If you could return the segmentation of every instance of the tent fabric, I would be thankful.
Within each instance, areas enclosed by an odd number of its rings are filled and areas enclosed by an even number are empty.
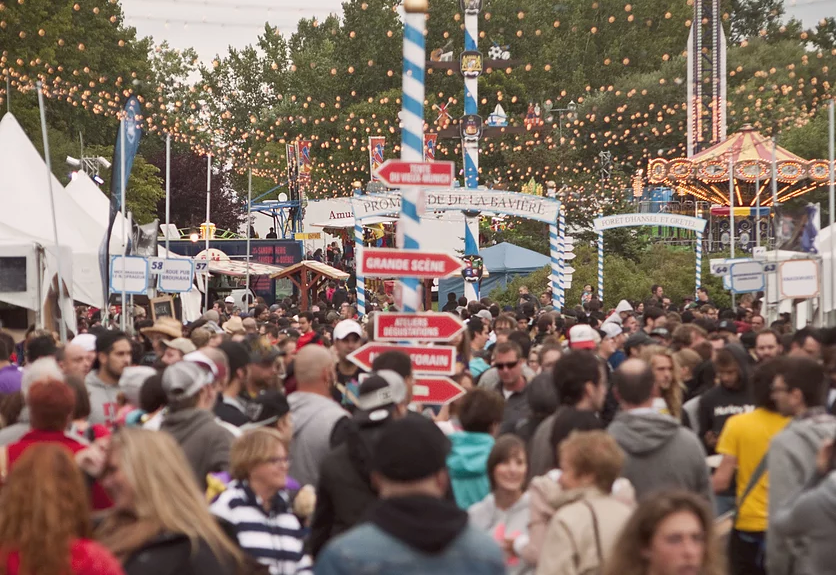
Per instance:
[[[507,242],[502,243],[480,250],[479,255],[483,258],[484,266],[491,274],[487,277],[483,277],[480,288],[480,295],[486,298],[495,288],[504,289],[515,277],[529,274],[546,266],[550,265],[550,257]],[[451,292],[455,293],[457,298],[464,294],[464,280],[460,277],[439,279],[439,303],[442,307],[447,299],[447,293]]]
[[[0,180],[0,196],[6,199],[0,215],[0,224],[25,232],[43,245],[56,245],[52,221],[52,203],[46,177],[46,166],[40,155],[12,114],[8,113],[0,121],[0,172],[3,176]],[[70,247],[73,255],[73,299],[92,305],[101,306],[101,282],[98,263],[98,248],[101,238],[98,227],[90,216],[71,198],[53,175],[49,174],[51,178],[58,232],[58,245]]]

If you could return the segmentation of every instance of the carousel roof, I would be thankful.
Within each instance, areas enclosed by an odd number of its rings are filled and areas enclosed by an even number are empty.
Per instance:
[[[728,163],[730,154],[735,162],[758,160],[772,163],[772,141],[755,130],[752,126],[747,124],[737,133],[723,141],[691,157],[692,162],[705,162],[711,160],[720,160]],[[806,160],[788,151],[780,146],[776,146],[776,160],[780,162],[789,160],[806,163]]]
[[[747,124],[738,132],[727,139],[689,158],[666,159],[657,157],[649,162],[648,179],[651,184],[665,184],[675,186],[711,185],[730,181],[729,162],[733,160],[733,178],[738,181],[752,183],[759,181],[764,182],[772,178],[772,141]],[[777,178],[778,182],[792,186],[799,184],[816,186],[827,182],[830,169],[826,160],[806,160],[776,145],[775,153]]]

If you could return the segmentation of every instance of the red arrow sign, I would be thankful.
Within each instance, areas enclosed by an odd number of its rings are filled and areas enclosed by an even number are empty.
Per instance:
[[[440,405],[445,405],[454,401],[466,393],[464,389],[451,379],[447,377],[424,376],[415,378],[413,389],[413,399],[416,403]]]
[[[449,188],[453,186],[455,166],[454,162],[441,161],[437,162],[412,162],[390,159],[379,166],[375,173],[378,178],[390,187],[414,186],[427,187],[442,187]]]
[[[390,344],[370,342],[361,347],[346,358],[366,371],[371,371],[373,362],[376,356],[391,350],[398,350],[410,355],[413,371],[417,373],[426,373],[436,375],[451,375],[455,373],[456,361],[456,348],[447,346],[398,346]]]
[[[407,250],[387,248],[362,248],[358,274],[367,277],[382,277],[386,278],[399,277],[432,278],[440,278],[448,276],[462,269],[463,265],[460,260],[446,253],[438,253],[415,250]]]
[[[375,313],[374,336],[374,341],[393,341],[418,340],[428,342],[445,342],[454,338],[465,329],[465,325],[458,317],[448,313],[440,313],[431,312],[427,313],[410,314],[402,313]]]

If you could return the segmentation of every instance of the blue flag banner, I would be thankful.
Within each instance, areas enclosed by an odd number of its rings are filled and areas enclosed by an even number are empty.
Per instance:
[[[123,117],[117,137],[112,162],[112,171],[110,191],[110,214],[106,234],[101,245],[99,254],[103,291],[103,309],[107,309],[109,297],[110,238],[117,213],[121,210],[122,174],[123,158],[125,171],[124,181],[127,188],[130,175],[141,138],[142,132],[140,121],[141,109],[140,103],[135,96],[131,96],[125,105]]]

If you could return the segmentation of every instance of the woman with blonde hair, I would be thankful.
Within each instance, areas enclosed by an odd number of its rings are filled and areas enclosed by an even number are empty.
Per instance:
[[[52,443],[40,443],[31,446],[16,462],[0,495],[0,572],[4,575],[122,575],[123,571],[117,560],[101,545],[91,540],[92,530],[86,485],[70,451],[60,445]]]
[[[114,502],[114,512],[104,520],[97,532],[97,537],[121,562],[127,575],[214,575],[252,572],[240,550],[227,537],[209,511],[192,469],[179,446],[169,434],[136,428],[121,428],[112,438],[100,480]]]
[[[624,453],[613,438],[604,430],[573,432],[558,448],[561,473],[558,479],[560,490],[554,490],[548,502],[554,510],[542,543],[537,568],[537,575],[570,575],[600,572],[605,560],[609,557],[616,540],[634,508],[612,494],[613,486],[621,473],[625,457]]]
[[[681,573],[692,573],[700,575],[725,575],[727,571],[715,529],[712,512],[707,502],[699,495],[684,491],[659,492],[643,501],[623,528],[604,570],[604,575],[677,575]]]
[[[684,391],[679,365],[673,351],[666,347],[658,345],[652,345],[644,348],[641,353],[640,358],[649,364],[654,375],[656,391],[653,408],[658,411],[672,416],[679,421],[682,416],[682,407]]]
[[[304,530],[299,520],[292,510],[290,497],[286,489],[290,462],[288,448],[281,434],[275,429],[263,427],[246,431],[233,444],[230,455],[230,464],[233,480],[211,506],[211,511],[221,522],[226,532],[232,536],[243,550],[253,558],[270,569],[271,575],[294,575],[303,564]]]

